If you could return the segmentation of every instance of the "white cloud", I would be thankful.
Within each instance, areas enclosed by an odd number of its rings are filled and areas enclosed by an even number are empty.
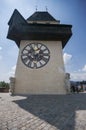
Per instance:
[[[68,64],[72,57],[72,55],[67,53],[64,53],[63,56],[64,64]]]
[[[13,76],[14,78],[16,66],[15,64],[11,69],[12,70],[8,73],[9,77],[12,77]]]
[[[0,47],[0,50],[2,50],[2,47]]]
[[[76,71],[70,73],[71,80],[77,81],[81,81],[85,80],[86,82],[86,63],[83,68],[79,69]]]
[[[80,72],[74,72],[70,74],[71,80],[77,81],[81,81],[86,80],[86,73]]]
[[[83,66],[82,71],[85,71],[86,73],[86,65],[84,65],[84,68]]]
[[[15,75],[15,73],[16,65],[13,66],[9,72],[6,67],[3,65],[4,66],[0,65],[2,66],[0,72],[1,73],[0,77],[0,81],[10,82],[9,78],[12,77],[16,76]]]

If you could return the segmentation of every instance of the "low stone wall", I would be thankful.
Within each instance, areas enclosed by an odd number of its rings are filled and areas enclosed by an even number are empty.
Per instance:
[[[9,88],[0,88],[0,92],[9,92]]]

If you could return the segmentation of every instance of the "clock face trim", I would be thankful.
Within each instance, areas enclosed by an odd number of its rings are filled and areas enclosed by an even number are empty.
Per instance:
[[[41,43],[30,43],[26,45],[21,52],[21,59],[24,64],[28,67],[32,69],[37,69],[42,67],[45,66],[48,62],[50,58],[50,52],[47,46]]]

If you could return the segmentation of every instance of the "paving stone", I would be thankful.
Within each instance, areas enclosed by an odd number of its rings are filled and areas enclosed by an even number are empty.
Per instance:
[[[9,94],[5,93],[0,93],[0,130],[86,130],[86,93],[73,94],[67,95],[39,95],[21,96],[10,96]]]

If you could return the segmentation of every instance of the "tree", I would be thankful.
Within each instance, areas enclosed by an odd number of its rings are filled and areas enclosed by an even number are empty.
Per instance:
[[[9,88],[9,83],[4,82],[6,81],[1,81],[0,84],[0,88]]]

